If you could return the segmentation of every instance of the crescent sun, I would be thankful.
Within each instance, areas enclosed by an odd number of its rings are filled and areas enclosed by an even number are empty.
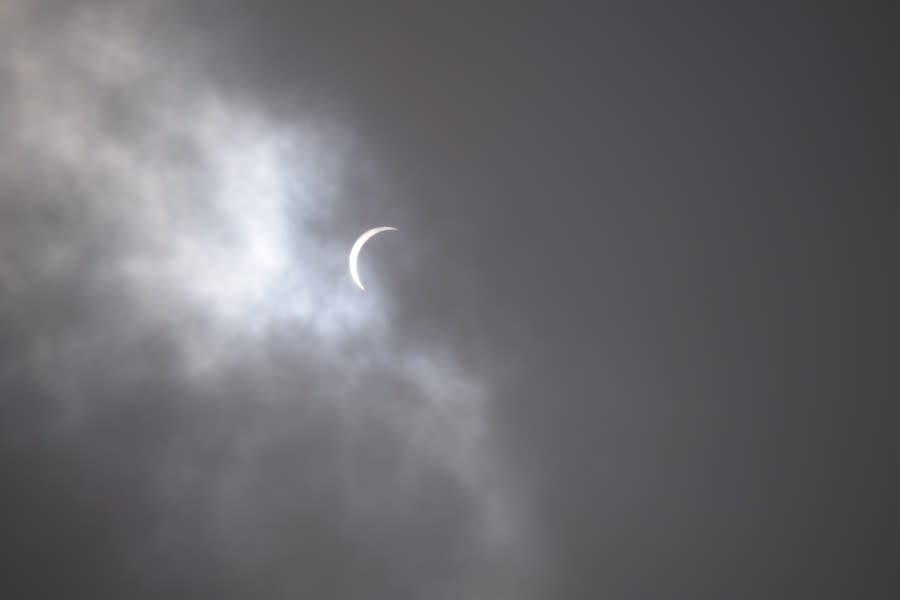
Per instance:
[[[364,244],[372,237],[379,233],[386,231],[395,231],[398,229],[388,226],[383,227],[376,227],[365,232],[356,240],[351,249],[349,256],[349,268],[351,277],[356,285],[362,290],[366,290],[365,289],[359,277],[358,268],[358,260],[359,254]]]

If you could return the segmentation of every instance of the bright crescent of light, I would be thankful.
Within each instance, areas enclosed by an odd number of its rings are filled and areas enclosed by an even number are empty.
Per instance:
[[[393,227],[385,226],[387,227],[379,227],[371,229],[365,232],[356,240],[351,249],[349,256],[349,266],[350,274],[354,282],[361,290],[365,289],[359,278],[358,267],[358,256],[363,246],[370,238],[379,233],[386,231],[396,231],[397,229]]]

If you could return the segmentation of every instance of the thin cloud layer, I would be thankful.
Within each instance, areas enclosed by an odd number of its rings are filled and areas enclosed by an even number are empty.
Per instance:
[[[9,127],[1,150],[3,224],[0,316],[5,327],[3,389],[32,385],[38,392],[10,415],[41,414],[26,425],[27,437],[47,438],[51,454],[75,447],[76,458],[50,469],[50,478],[76,468],[89,503],[106,513],[134,501],[142,507],[141,526],[121,527],[101,516],[92,517],[100,528],[109,528],[110,546],[93,549],[117,577],[92,583],[95,593],[129,598],[166,589],[206,597],[420,597],[509,596],[524,554],[514,480],[490,450],[484,410],[492,390],[438,345],[417,343],[414,353],[391,332],[389,300],[377,287],[361,295],[346,275],[347,227],[334,220],[363,201],[345,191],[346,170],[354,168],[351,131],[313,113],[299,123],[278,122],[203,78],[202,61],[178,60],[153,31],[154,13],[139,3],[116,9],[73,8],[65,19],[43,19],[39,8],[8,2],[5,13],[2,110]],[[367,185],[383,190],[389,183],[374,177]]]

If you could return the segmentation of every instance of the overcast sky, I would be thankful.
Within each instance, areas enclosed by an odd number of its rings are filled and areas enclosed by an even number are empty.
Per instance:
[[[888,597],[898,578],[897,305],[898,99],[895,20],[859,6],[804,2],[768,10],[751,3],[596,2],[591,6],[368,2],[316,9],[285,1],[0,0],[0,574],[17,598],[506,600]],[[359,233],[383,224],[399,228],[371,239],[359,260],[366,292],[353,287],[346,256]]]

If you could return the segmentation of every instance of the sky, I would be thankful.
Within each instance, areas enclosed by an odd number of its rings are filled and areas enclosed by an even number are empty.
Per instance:
[[[357,599],[473,600],[894,597],[898,584],[897,318],[898,101],[895,29],[890,12],[859,4],[663,2],[531,3],[305,3],[239,0],[0,0],[0,553],[5,587],[23,598]],[[365,292],[355,288],[346,267],[349,250],[360,233],[378,225],[398,228],[369,240],[359,260]]]

